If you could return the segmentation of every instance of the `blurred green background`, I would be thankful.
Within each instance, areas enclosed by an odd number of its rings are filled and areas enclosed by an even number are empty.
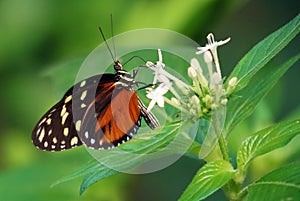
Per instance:
[[[110,26],[110,14],[113,13],[115,35],[134,29],[152,27],[170,29],[185,35],[203,45],[206,43],[206,35],[213,31],[217,40],[230,36],[232,40],[229,44],[219,49],[219,53],[223,74],[228,75],[240,58],[258,42],[293,18],[300,10],[299,0],[193,0],[184,1],[180,0],[142,0],[138,1],[128,0],[89,0],[83,1],[75,0],[0,0],[0,86],[1,90],[0,139],[0,200],[5,201],[53,201],[99,200],[116,201],[139,200],[177,200],[199,167],[204,164],[192,159],[183,158],[164,170],[146,175],[134,175],[118,174],[97,183],[87,190],[83,195],[79,196],[80,179],[69,182],[50,188],[51,184],[91,160],[84,148],[79,148],[59,153],[48,153],[37,150],[31,143],[31,131],[43,113],[61,97],[64,91],[73,84],[75,70],[79,68],[82,61],[102,40],[97,28],[100,24],[109,36]],[[253,132],[278,121],[300,117],[300,87],[299,83],[300,71],[299,62],[281,80],[274,89],[257,108],[254,114],[238,127],[230,137],[231,154],[233,158],[240,141]],[[297,137],[286,147],[255,160],[248,181],[252,181],[263,174],[285,163],[300,159],[299,150],[300,137]],[[271,63],[276,66],[299,51],[299,36]],[[206,200],[224,200],[223,193],[219,192]],[[59,73],[52,75],[60,69],[72,69],[69,71],[64,70],[65,74]]]

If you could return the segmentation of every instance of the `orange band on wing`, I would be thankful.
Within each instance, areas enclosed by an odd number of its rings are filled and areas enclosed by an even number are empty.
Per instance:
[[[104,134],[103,138],[101,140],[108,143],[115,142],[119,140],[127,134],[137,123],[139,119],[140,115],[140,109],[138,106],[138,98],[136,92],[123,88],[114,95],[113,95],[110,103],[105,109],[98,117],[98,121],[95,130],[96,134],[100,128]]]

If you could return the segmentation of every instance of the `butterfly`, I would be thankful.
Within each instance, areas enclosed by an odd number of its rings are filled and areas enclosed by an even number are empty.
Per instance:
[[[134,80],[134,76],[123,69],[122,64],[118,61],[114,61],[115,74],[99,74],[83,80],[73,86],[64,94],[63,98],[46,112],[41,118],[35,127],[32,133],[32,142],[39,149],[47,151],[60,151],[83,145],[89,148],[98,150],[101,149],[110,149],[128,141],[136,134],[141,124],[142,117],[151,129],[155,129],[159,124],[158,120],[151,112],[147,111],[146,107],[140,99],[133,87],[139,83]]]

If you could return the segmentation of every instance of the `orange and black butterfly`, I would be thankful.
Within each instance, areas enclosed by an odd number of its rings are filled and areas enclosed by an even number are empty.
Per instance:
[[[83,144],[88,147],[94,149],[109,149],[119,145],[131,139],[134,134],[136,134],[141,124],[142,117],[152,130],[160,124],[151,112],[147,112],[147,109],[137,95],[133,88],[137,83],[131,74],[123,70],[120,62],[115,61],[114,67],[116,74],[99,74],[83,80],[72,87],[66,92],[62,99],[49,110],[40,120],[35,127],[32,133],[32,142],[37,148],[48,151],[59,151],[72,148]]]
[[[134,80],[136,73],[132,75],[124,70],[120,62],[115,59],[116,54],[114,45],[114,55],[109,47],[101,28],[99,27],[100,32],[111,55],[114,63],[115,74],[99,74],[86,79],[76,84],[67,91],[61,100],[57,103],[47,112],[42,117],[35,127],[32,133],[32,142],[37,148],[48,151],[60,151],[82,145],[83,144],[88,147],[94,149],[109,149],[117,146],[131,139],[141,125],[141,119],[143,118],[149,127],[153,129],[159,126],[159,122],[151,112],[148,112],[146,107],[139,98],[133,87],[139,83]],[[113,35],[113,30],[111,25],[112,37]]]

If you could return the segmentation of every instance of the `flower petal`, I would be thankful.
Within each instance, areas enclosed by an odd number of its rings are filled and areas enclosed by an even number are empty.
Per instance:
[[[163,96],[159,96],[158,98],[157,96],[157,103],[159,107],[164,107],[164,97]]]

